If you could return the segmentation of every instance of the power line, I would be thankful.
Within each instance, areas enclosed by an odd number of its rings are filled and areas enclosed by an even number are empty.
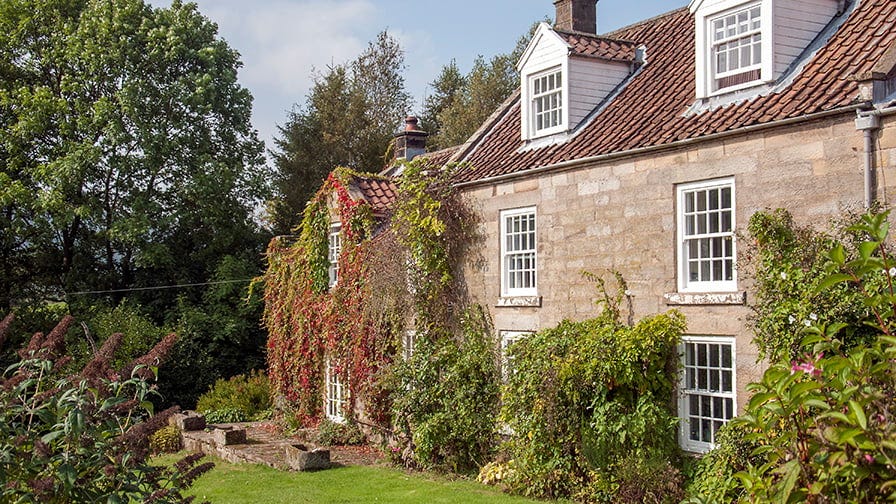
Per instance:
[[[143,291],[160,290],[180,288],[204,286],[224,284],[249,282],[253,280],[253,278],[249,278],[245,279],[216,281],[210,282],[183,284],[146,287],[141,287],[122,289],[109,290],[91,291],[84,291],[67,293],[67,295],[107,294],[128,292]]]

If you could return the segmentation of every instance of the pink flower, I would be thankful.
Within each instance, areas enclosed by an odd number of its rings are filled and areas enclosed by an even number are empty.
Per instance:
[[[797,372],[801,372],[815,376],[819,376],[822,374],[822,370],[816,366],[819,360],[823,357],[823,353],[820,353],[813,357],[807,354],[805,362],[791,361],[791,375]]]
[[[871,463],[873,463],[875,459],[874,458],[873,456],[869,454],[865,454],[864,457],[865,461],[870,464]]]

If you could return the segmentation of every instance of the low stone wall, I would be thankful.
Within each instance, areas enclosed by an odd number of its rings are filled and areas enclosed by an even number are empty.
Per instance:
[[[296,439],[284,439],[276,435],[268,434],[255,423],[206,424],[203,417],[192,412],[186,412],[172,418],[171,423],[181,429],[184,450],[215,456],[232,463],[246,463],[261,464],[282,470],[317,470],[330,468],[330,452],[307,443],[296,443]]]

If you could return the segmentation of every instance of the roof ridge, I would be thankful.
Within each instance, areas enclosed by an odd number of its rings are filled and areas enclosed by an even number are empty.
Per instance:
[[[658,20],[688,9],[687,5],[657,15],[616,29],[606,33],[602,36],[609,36],[613,34],[629,30],[654,22]]]
[[[572,31],[568,31],[560,30],[555,28],[554,30],[557,34],[592,38],[590,39],[602,40],[635,45],[640,44],[640,42],[635,41],[628,39],[608,37],[609,36],[598,34],[591,34],[583,32]]]

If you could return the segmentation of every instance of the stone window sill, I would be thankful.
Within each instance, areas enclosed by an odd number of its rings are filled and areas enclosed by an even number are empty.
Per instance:
[[[500,297],[497,302],[496,307],[541,307],[542,303],[542,296],[514,296],[512,297]]]
[[[667,305],[732,305],[746,305],[746,290],[732,293],[667,293],[663,296]]]

